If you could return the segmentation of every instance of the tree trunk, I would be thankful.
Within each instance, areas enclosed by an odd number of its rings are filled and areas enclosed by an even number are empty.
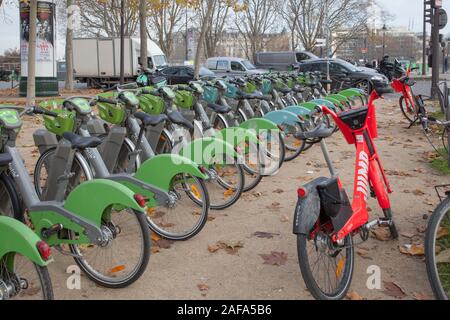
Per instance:
[[[195,58],[194,65],[195,69],[194,74],[194,79],[198,79],[200,70],[200,59],[203,46],[208,25],[208,21],[210,20],[210,17],[213,13],[214,2],[209,0],[207,10],[205,17],[203,18],[200,36],[198,40],[198,43]]]
[[[36,32],[37,10],[37,0],[31,0],[30,3],[29,24],[28,59],[28,64],[27,87],[27,101],[26,99],[27,106],[32,106],[35,104],[36,90],[35,84],[36,72]]]
[[[143,67],[147,68],[148,66],[147,59],[148,61],[147,48],[147,30],[146,21],[147,17],[146,4],[147,0],[139,0],[139,12],[140,34],[140,53],[141,63]]]
[[[74,13],[72,8],[73,0],[67,0],[67,18],[66,41],[65,52],[66,66],[65,89],[72,91],[74,89],[73,58],[73,27],[74,29],[73,20],[73,15]]]

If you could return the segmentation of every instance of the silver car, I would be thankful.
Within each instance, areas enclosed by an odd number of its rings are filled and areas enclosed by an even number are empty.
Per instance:
[[[249,60],[241,58],[233,57],[215,57],[207,59],[206,63],[206,67],[212,71],[218,76],[240,76],[247,75],[268,73],[270,71],[263,69],[257,69]]]

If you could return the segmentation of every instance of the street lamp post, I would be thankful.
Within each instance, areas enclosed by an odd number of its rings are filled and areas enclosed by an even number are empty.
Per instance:
[[[124,84],[124,27],[125,29],[124,22],[125,4],[125,0],[121,0],[120,13],[120,84]]]
[[[386,34],[387,28],[385,24],[384,24],[382,28],[383,34],[383,42],[382,53],[382,57],[383,59],[385,55],[386,41]]]

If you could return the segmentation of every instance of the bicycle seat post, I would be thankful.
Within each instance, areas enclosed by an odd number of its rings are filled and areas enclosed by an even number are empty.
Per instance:
[[[320,144],[324,157],[330,172],[331,176],[333,177],[337,175],[337,173],[332,162],[328,148],[326,144],[325,139],[321,139]]]

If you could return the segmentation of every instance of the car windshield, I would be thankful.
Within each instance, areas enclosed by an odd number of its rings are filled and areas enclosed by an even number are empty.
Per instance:
[[[250,61],[246,60],[242,60],[241,62],[245,67],[248,70],[255,70],[256,68]]]
[[[347,69],[352,72],[360,72],[363,71],[352,64],[347,62],[347,61],[339,59],[336,59],[336,60],[339,64]]]
[[[157,68],[159,68],[167,65],[167,61],[165,55],[157,55],[153,56],[154,63]]]

